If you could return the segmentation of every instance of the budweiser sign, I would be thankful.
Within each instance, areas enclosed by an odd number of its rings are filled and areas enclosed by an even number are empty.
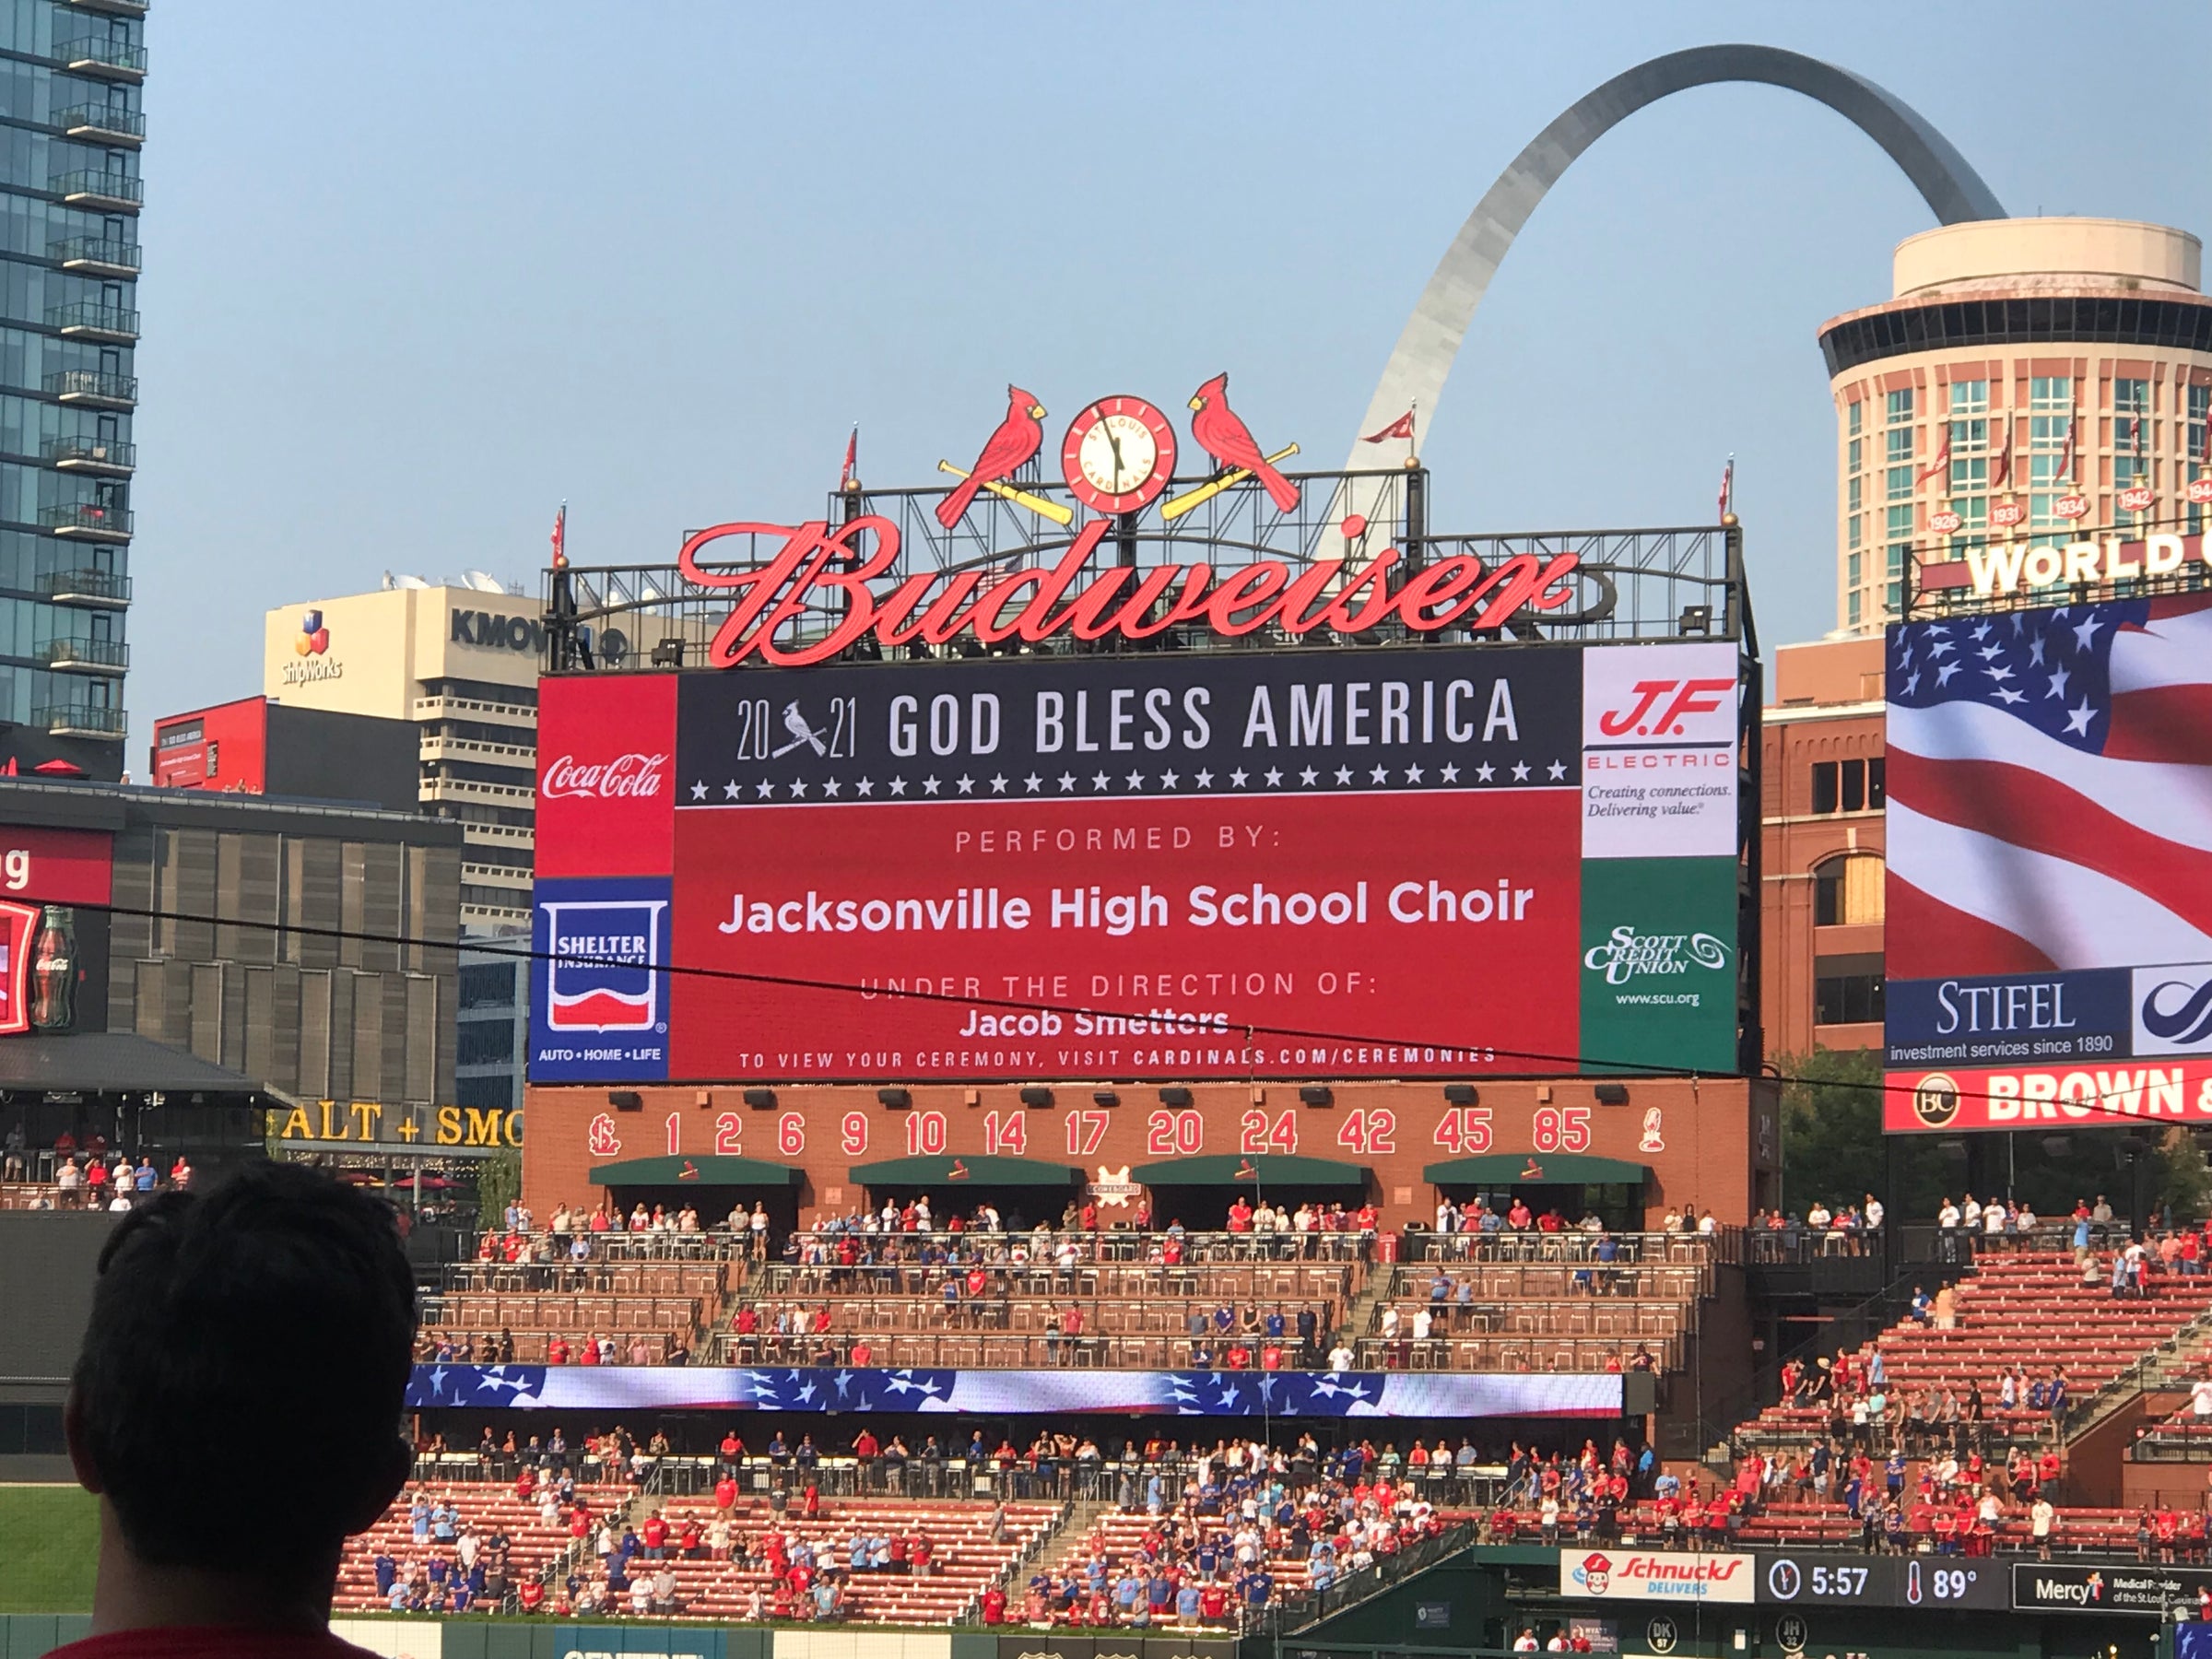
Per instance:
[[[670,759],[667,754],[632,751],[604,762],[585,763],[566,753],[548,762],[538,786],[540,796],[552,799],[584,799],[648,798],[661,794]]]
[[[1149,639],[1182,624],[1200,624],[1222,638],[1243,637],[1270,625],[1297,639],[1322,629],[1355,636],[1394,618],[1415,632],[1499,628],[1521,611],[1556,611],[1572,599],[1576,554],[1517,555],[1490,566],[1469,555],[1445,557],[1391,583],[1402,559],[1393,547],[1359,565],[1323,558],[1295,571],[1286,560],[1263,559],[1218,572],[1208,563],[1085,569],[1112,525],[1104,518],[1088,521],[1052,568],[922,573],[904,577],[882,595],[871,584],[892,576],[900,559],[900,532],[886,518],[867,514],[841,524],[731,523],[699,531],[686,540],[677,560],[685,577],[700,587],[731,592],[734,604],[708,649],[710,665],[727,668],[752,658],[771,665],[798,666],[830,659],[871,636],[886,650],[916,642],[937,646],[966,633],[989,645],[1012,640],[1039,644],[1062,632],[1077,641]],[[781,537],[782,547],[768,561],[735,571],[700,565],[700,553],[720,538],[745,535]],[[809,613],[832,618],[821,636],[794,641],[792,627]]]

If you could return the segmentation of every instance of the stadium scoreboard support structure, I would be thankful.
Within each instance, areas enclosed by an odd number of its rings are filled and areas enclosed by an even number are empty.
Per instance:
[[[1601,1189],[1623,1225],[1688,1205],[1734,1222],[1769,1198],[1777,1158],[1771,1100],[1757,1089],[1758,661],[1737,526],[1491,536],[1437,531],[1426,468],[1285,475],[1242,429],[1218,379],[1190,398],[1192,444],[1215,468],[1175,477],[1175,424],[1143,398],[1094,399],[1040,477],[1042,405],[1015,387],[1002,425],[948,489],[834,491],[820,517],[795,525],[741,520],[692,533],[669,566],[550,570],[547,582],[526,1191],[539,1209],[599,1199],[618,1166],[682,1184],[755,1185],[800,1223],[888,1193],[988,1188],[1098,1198],[1112,1218],[1148,1189],[1156,1216],[1201,1225],[1237,1190],[1376,1202],[1396,1224],[1430,1214],[1439,1192]]]

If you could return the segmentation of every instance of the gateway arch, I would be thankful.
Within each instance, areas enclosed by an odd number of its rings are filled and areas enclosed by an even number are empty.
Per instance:
[[[1618,124],[1655,100],[1691,88],[1735,82],[1771,84],[1813,98],[1843,116],[1874,140],[1906,174],[1942,224],[2008,217],[1989,188],[1947,140],[1902,100],[1857,75],[1800,53],[1756,44],[1720,44],[1689,49],[1654,58],[1614,77],[1582,98],[1546,127],[1499,176],[1460,228],[1403,329],[1369,405],[1358,434],[1382,429],[1418,404],[1421,422],[1430,420],[1477,307],[1513,240],[1569,165]],[[1345,471],[1373,465],[1373,453],[1355,434]]]

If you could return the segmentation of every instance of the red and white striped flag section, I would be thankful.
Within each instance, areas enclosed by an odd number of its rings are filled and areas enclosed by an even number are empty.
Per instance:
[[[2054,482],[2064,483],[2071,481],[2076,464],[2075,441],[2077,417],[2068,416],[2057,470],[2054,476]]]
[[[1995,455],[1995,464],[1990,478],[1990,488],[2002,489],[2009,487],[2013,421],[2008,416],[2005,424],[2003,439]]]
[[[1725,464],[1718,492],[1717,503],[1719,518],[1725,520],[1731,511],[1733,496],[1734,455],[1730,453]]]
[[[1361,441],[1368,443],[1378,443],[1395,439],[1412,442],[1415,438],[1415,417],[1413,409],[1409,407],[1406,413],[1377,431],[1364,436]]]
[[[2153,962],[2212,962],[2212,595],[2190,594],[2034,610],[1974,620],[1905,624],[1891,636],[1887,711],[1887,972],[1900,979],[2085,970]]]
[[[858,423],[854,423],[850,433],[842,462],[839,487],[841,491],[850,488],[853,483],[856,468]]]
[[[566,505],[565,500],[559,508],[549,538],[551,547],[553,566],[557,569],[565,567],[565,527]]]
[[[1929,466],[1915,477],[1915,487],[1947,470],[1951,457],[1951,438],[1949,423],[1946,421],[1943,439]]]

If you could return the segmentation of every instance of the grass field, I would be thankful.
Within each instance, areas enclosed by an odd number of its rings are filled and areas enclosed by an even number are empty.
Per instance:
[[[65,1613],[90,1611],[98,1547],[97,1500],[76,1486],[0,1486],[0,1613]]]

